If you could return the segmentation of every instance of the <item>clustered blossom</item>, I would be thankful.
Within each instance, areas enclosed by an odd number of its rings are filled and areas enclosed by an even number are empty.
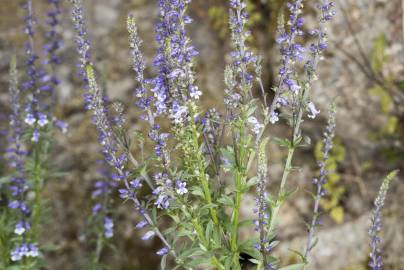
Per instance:
[[[117,183],[114,181],[110,181],[112,178],[112,176],[108,169],[105,166],[105,161],[99,161],[102,167],[98,171],[99,175],[103,178],[98,180],[94,183],[93,190],[91,197],[95,202],[92,208],[93,215],[98,216],[101,221],[102,219],[104,231],[104,236],[107,238],[111,238],[113,235],[113,228],[114,224],[112,219],[109,215],[109,205],[110,195],[117,186]]]
[[[164,209],[168,209],[168,208],[170,204],[170,200],[172,199],[172,195],[173,183],[166,173],[156,173],[154,176],[155,181],[157,185],[157,187],[153,190],[153,194],[157,197],[155,204],[157,208]]]
[[[129,44],[131,51],[133,69],[135,73],[135,78],[139,85],[135,91],[135,96],[137,99],[135,105],[145,113],[140,117],[149,123],[150,126],[149,137],[154,143],[155,153],[158,157],[163,157],[164,160],[169,160],[165,150],[166,142],[169,136],[167,133],[160,133],[160,125],[155,122],[155,116],[159,114],[152,110],[152,106],[154,98],[148,94],[148,87],[150,82],[144,78],[145,62],[141,50],[142,42],[138,35],[135,20],[130,14],[127,20],[127,27],[129,34]]]
[[[27,79],[22,84],[22,89],[26,92],[30,100],[25,106],[25,122],[33,129],[32,134],[31,141],[37,143],[40,137],[40,129],[49,123],[49,116],[46,115],[45,111],[49,107],[41,100],[49,96],[52,87],[50,86],[51,78],[43,68],[37,64],[38,56],[35,52],[34,40],[36,19],[33,12],[32,0],[28,0],[26,4],[22,7],[26,10],[27,14],[24,18],[25,25],[24,30],[28,38],[28,42],[25,46],[26,62],[26,69]]]
[[[394,171],[390,173],[390,174],[386,176],[379,190],[378,196],[376,198],[374,202],[374,207],[373,214],[371,220],[371,226],[369,230],[369,234],[371,239],[370,245],[371,247],[370,260],[369,265],[372,270],[382,270],[383,262],[381,254],[380,245],[381,239],[378,233],[380,232],[382,223],[382,210],[391,181],[397,176],[398,171]]]
[[[254,211],[258,216],[257,220],[254,221],[255,226],[255,230],[260,234],[259,236],[260,242],[255,244],[254,247],[259,250],[263,257],[265,270],[270,270],[274,269],[272,264],[267,262],[267,254],[273,249],[274,243],[268,239],[267,230],[266,228],[268,224],[269,216],[267,201],[267,197],[266,188],[268,173],[267,165],[266,144],[265,140],[261,145],[257,146],[259,150],[258,153],[258,179],[257,190],[258,196],[256,199],[256,207]]]
[[[326,33],[324,25],[328,22],[334,17],[336,13],[334,8],[336,3],[328,0],[321,0],[316,6],[319,12],[319,27],[310,31],[310,35],[315,38],[315,42],[311,43],[309,47],[310,57],[306,62],[304,66],[308,77],[309,83],[312,81],[317,79],[317,74],[316,76],[318,62],[323,59],[323,53],[328,47],[327,33]],[[307,104],[308,116],[309,118],[314,119],[320,111],[316,109],[314,103],[310,102]]]
[[[335,8],[335,3],[331,1],[327,0],[321,0],[316,6],[319,12],[319,27],[310,31],[309,34],[315,38],[315,42],[311,43],[309,48],[312,58],[306,61],[305,68],[310,80],[311,79],[316,79],[316,74],[317,64],[319,60],[321,60],[323,53],[328,47],[328,43],[327,34],[325,30],[325,24],[330,21],[334,17],[336,13]]]
[[[144,58],[141,51],[142,41],[138,35],[137,27],[135,23],[133,16],[129,15],[127,21],[127,29],[129,33],[129,44],[131,51],[132,62],[132,67],[135,73],[135,78],[139,85],[135,91],[135,97],[137,98],[136,105],[142,110],[148,110],[151,105],[153,101],[153,97],[148,95],[148,91],[145,78],[144,77],[144,71],[146,67]],[[152,123],[154,119],[153,115],[154,114],[150,113],[142,117]]]
[[[279,78],[274,99],[269,109],[269,121],[274,125],[279,119],[279,114],[275,110],[287,105],[290,104],[290,96],[296,96],[300,93],[301,87],[295,77],[295,63],[303,60],[305,49],[296,39],[304,34],[302,29],[304,20],[301,16],[303,5],[301,0],[294,0],[286,4],[290,14],[287,23],[288,29],[281,25],[279,26],[278,33],[276,40],[280,47],[281,61],[281,66],[278,74]]]
[[[335,130],[336,126],[335,117],[335,109],[333,104],[330,110],[328,122],[324,135],[322,153],[322,159],[318,162],[319,170],[319,178],[314,178],[313,183],[316,188],[312,222],[311,220],[305,253],[306,259],[313,247],[313,243],[314,237],[318,223],[319,207],[321,198],[326,195],[326,190],[323,188],[327,181],[328,172],[326,167],[330,152],[333,146],[333,140],[335,136]]]
[[[48,27],[48,31],[44,34],[47,42],[44,46],[44,50],[48,58],[44,62],[44,64],[49,65],[51,70],[51,74],[43,77],[41,83],[46,84],[49,92],[54,93],[54,88],[61,83],[60,82],[55,73],[55,67],[61,63],[61,59],[59,57],[57,53],[62,46],[62,42],[59,38],[57,30],[59,23],[59,17],[61,13],[60,0],[48,0],[48,4],[51,6],[47,13],[46,23]]]
[[[250,36],[250,32],[246,30],[246,24],[248,16],[246,9],[246,3],[241,0],[230,0],[229,23],[231,34],[231,38],[233,50],[230,54],[232,58],[232,63],[225,69],[225,82],[226,86],[225,93],[225,105],[233,112],[238,107],[247,96],[251,96],[251,92],[253,77],[249,72],[249,68],[256,65],[257,58],[253,53],[246,45],[246,39]]]
[[[245,26],[247,21],[248,15],[246,11],[246,3],[241,0],[231,0],[230,3],[231,8],[230,13],[230,18],[229,23],[231,31],[231,36],[232,42],[234,49],[231,54],[233,61],[233,68],[235,69],[235,73],[238,75],[244,85],[241,85],[242,88],[246,84],[250,84],[253,79],[253,75],[249,74],[247,69],[249,64],[254,64],[257,62],[257,58],[252,51],[248,50],[246,43],[246,39],[250,36],[250,32],[245,30]]]
[[[11,260],[14,261],[19,261],[26,257],[31,257],[31,258],[40,256],[39,255],[39,251],[38,247],[34,244],[23,244],[14,248],[14,249],[11,253]]]
[[[191,23],[192,19],[184,13],[191,0],[159,0],[159,14],[160,20],[156,26],[156,40],[159,46],[156,57],[153,62],[153,66],[158,68],[159,72],[158,76],[152,80],[154,87],[152,91],[155,97],[154,104],[157,116],[163,113],[169,113],[174,120],[181,121],[185,102],[199,99],[201,92],[194,84],[194,78],[192,68],[192,60],[198,53],[186,34],[185,25]]]
[[[26,69],[27,79],[22,84],[22,89],[25,91],[29,91],[27,95],[31,97],[31,102],[27,104],[25,109],[26,113],[26,117],[25,122],[30,125],[34,127],[33,135],[31,140],[36,143],[39,139],[39,134],[37,129],[34,125],[37,120],[36,110],[38,109],[39,97],[39,93],[40,89],[38,86],[38,79],[40,71],[37,69],[36,63],[39,58],[34,51],[34,38],[33,40],[35,34],[34,27],[36,20],[33,14],[32,8],[32,1],[28,0],[26,4],[22,6],[26,10],[27,14],[24,18],[25,25],[24,28],[24,32],[28,37],[28,41],[25,46],[26,62]]]
[[[86,65],[90,63],[90,57],[91,59],[90,50],[90,42],[88,36],[83,8],[80,0],[71,0],[73,5],[72,12],[72,17],[73,25],[77,33],[75,37],[76,46],[77,52],[79,56],[79,64],[78,62],[79,74],[85,82],[87,80],[86,71],[85,69]]]
[[[115,176],[115,180],[123,180],[127,178],[128,173],[124,168],[128,158],[126,153],[118,154],[118,144],[115,138],[106,103],[108,102],[107,98],[101,92],[96,82],[93,68],[90,62],[90,44],[88,40],[85,18],[83,12],[82,4],[80,0],[72,0],[73,5],[72,16],[74,27],[76,31],[76,48],[79,55],[79,60],[80,74],[86,77],[83,79],[88,82],[89,92],[84,95],[86,109],[93,111],[93,116],[92,120],[98,131],[98,135],[99,142],[103,148],[102,151],[106,161],[117,173]]]

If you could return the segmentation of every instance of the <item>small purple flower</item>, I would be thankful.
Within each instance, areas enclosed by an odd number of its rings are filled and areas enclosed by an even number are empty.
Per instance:
[[[114,224],[112,219],[106,216],[105,218],[104,216],[104,236],[107,238],[112,238],[113,236],[113,230]]]
[[[102,205],[99,203],[95,204],[92,208],[92,210],[93,214],[97,214],[102,209]]]
[[[169,251],[170,250],[166,247],[165,247],[161,249],[156,252],[157,255],[162,256],[166,255]]]
[[[49,123],[48,119],[46,115],[40,112],[38,112],[38,125],[41,127],[43,127]]]
[[[155,236],[155,232],[153,231],[149,231],[147,232],[140,238],[144,241],[146,241],[150,239]]]
[[[161,193],[159,193],[157,198],[155,202],[155,205],[160,209],[168,209],[169,207],[170,201],[170,197],[168,195]]]
[[[279,114],[276,112],[274,111],[270,113],[269,121],[273,124],[274,124],[279,121]]]
[[[120,198],[124,199],[128,199],[130,196],[129,197],[130,193],[128,190],[124,189],[120,189],[118,190]]]
[[[26,254],[27,257],[38,257],[39,255],[39,250],[37,246],[35,245],[37,244],[29,244],[28,250]]]
[[[27,222],[23,220],[21,221],[19,221],[16,225],[14,231],[15,234],[20,235],[24,234],[25,232],[31,228],[30,224]]]
[[[18,261],[22,259],[23,255],[20,250],[20,247],[17,246],[11,253],[11,261]]]
[[[137,229],[141,229],[148,225],[149,223],[145,220],[144,220],[140,221],[140,222],[136,224],[135,228]]]
[[[40,133],[38,129],[35,129],[32,134],[31,141],[34,142],[38,142],[40,137]]]
[[[66,122],[58,120],[55,120],[54,123],[57,128],[64,134],[67,133],[68,129],[68,124]]]
[[[25,118],[24,122],[28,124],[29,126],[33,126],[35,124],[36,120],[36,119],[32,113],[28,113]]]
[[[136,179],[135,179],[130,182],[130,186],[134,189],[137,190],[141,188],[142,186],[141,180],[138,178]]]
[[[11,201],[8,206],[10,207],[8,208],[15,209],[16,209],[20,207],[20,202],[16,200],[12,201]]]
[[[186,182],[182,182],[179,180],[177,180],[176,183],[176,191],[179,195],[183,195],[187,193],[188,191],[186,187]]]

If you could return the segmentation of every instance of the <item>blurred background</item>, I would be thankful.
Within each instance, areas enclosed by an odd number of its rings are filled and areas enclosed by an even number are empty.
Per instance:
[[[396,167],[404,171],[404,33],[404,0],[339,0],[337,4],[337,15],[330,25],[330,47],[327,51],[325,60],[320,65],[320,80],[315,83],[313,100],[321,110],[320,118],[305,122],[304,131],[311,139],[311,145],[298,151],[294,164],[300,168],[291,174],[289,184],[291,189],[297,187],[297,192],[282,209],[279,236],[281,243],[274,252],[281,256],[282,263],[293,262],[298,258],[291,250],[300,250],[306,235],[305,222],[311,217],[311,197],[305,190],[312,190],[311,179],[317,173],[316,160],[321,148],[320,141],[326,120],[328,104],[337,96],[337,136],[331,156],[332,164],[330,180],[326,187],[330,195],[322,202],[323,222],[319,235],[320,240],[313,252],[315,261],[311,269],[344,270],[366,270],[369,251],[368,229],[372,204],[383,176]],[[64,43],[60,53],[63,63],[56,70],[63,83],[59,87],[56,115],[70,125],[67,135],[57,134],[51,160],[51,169],[59,174],[48,180],[44,194],[48,202],[48,222],[42,240],[47,246],[46,258],[50,269],[79,270],[85,263],[92,246],[86,239],[86,221],[91,212],[91,187],[97,176],[96,172],[99,149],[95,131],[83,106],[81,84],[76,75],[76,55],[68,1],[63,1],[62,24],[59,29]],[[126,19],[128,12],[132,12],[137,21],[140,35],[144,41],[143,49],[149,65],[155,53],[154,28],[157,12],[157,0],[84,0],[89,30],[93,46],[93,54],[101,82],[111,100],[123,101],[132,130],[141,130],[140,123],[133,117],[134,105],[130,102],[135,82],[130,67],[129,51],[127,42]],[[227,2],[223,0],[194,0],[189,11],[195,22],[187,29],[200,53],[197,64],[197,82],[204,93],[203,102],[205,108],[222,106],[224,84],[223,73],[229,50],[229,35],[227,25]],[[159,268],[159,260],[155,253],[160,244],[157,240],[145,243],[139,240],[139,232],[133,229],[138,217],[131,207],[125,205],[117,198],[114,206],[116,210],[113,248],[108,248],[102,255],[102,261],[115,270],[137,269],[150,270]],[[249,26],[253,34],[250,43],[255,52],[263,56],[264,79],[266,90],[272,86],[279,63],[278,49],[274,43],[277,15],[284,4],[282,0],[248,0],[250,16]],[[0,124],[5,125],[8,111],[8,67],[11,54],[17,50],[19,57],[19,67],[23,68],[23,47],[25,40],[22,30],[24,13],[18,0],[0,0]],[[404,182],[401,174],[389,193],[384,213],[383,236],[383,251],[386,270],[404,270],[404,228]],[[277,190],[285,151],[272,144],[269,191]],[[307,29],[315,25],[314,1],[306,1],[305,12]],[[254,194],[243,203],[242,213],[245,218],[253,217]],[[39,20],[43,20],[47,7],[45,0],[34,0],[34,8]],[[272,130],[279,136],[287,134],[287,126],[279,125]],[[37,42],[37,52],[42,52],[40,36]],[[243,237],[247,238],[254,232],[246,230]],[[148,67],[148,75],[153,76],[154,70]]]

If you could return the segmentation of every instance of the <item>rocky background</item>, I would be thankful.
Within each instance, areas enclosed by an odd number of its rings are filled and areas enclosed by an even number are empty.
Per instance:
[[[315,259],[311,269],[330,270],[366,269],[369,251],[367,231],[372,203],[383,175],[396,168],[404,169],[404,49],[404,15],[404,2],[397,0],[339,0],[337,6],[337,14],[330,30],[330,46],[325,61],[321,63],[320,79],[315,85],[314,101],[322,112],[319,119],[305,123],[304,132],[311,137],[311,145],[300,150],[295,160],[298,169],[291,174],[289,186],[299,189],[282,210],[279,237],[281,243],[275,252],[281,256],[284,263],[294,261],[298,257],[290,250],[300,250],[306,234],[304,221],[310,219],[311,199],[305,190],[311,189],[311,180],[317,171],[315,160],[326,118],[326,112],[330,101],[336,99],[338,109],[336,149],[333,153],[335,165],[329,186],[330,199],[323,203],[324,214],[318,246],[313,250]],[[66,0],[63,6],[63,21],[60,32],[65,44],[60,54],[63,62],[57,71],[62,81],[58,94],[57,116],[70,125],[68,135],[55,134],[55,146],[51,161],[52,171],[57,172],[48,182],[44,194],[48,201],[49,222],[43,235],[43,241],[47,243],[46,259],[49,263],[48,269],[81,270],[91,247],[85,237],[86,220],[91,210],[91,186],[96,177],[96,161],[99,157],[95,131],[89,120],[89,114],[84,111],[81,97],[83,93],[75,72],[76,55],[74,49],[74,38],[69,16],[69,4]],[[90,32],[94,47],[94,57],[106,90],[111,99],[124,101],[128,116],[134,110],[130,100],[134,82],[131,72],[125,21],[129,11],[137,18],[140,36],[144,39],[144,50],[149,64],[155,52],[154,27],[157,13],[155,0],[85,0]],[[188,31],[200,53],[198,64],[198,84],[204,92],[203,102],[207,107],[221,107],[223,94],[223,72],[229,50],[226,17],[226,0],[194,0],[190,11],[195,21]],[[159,241],[143,243],[133,227],[136,221],[136,214],[117,199],[116,208],[114,246],[102,255],[102,260],[114,270],[135,269],[158,269],[158,259],[154,254]],[[275,0],[249,0],[254,49],[264,57],[265,87],[270,90],[278,64],[277,49],[273,42],[277,15],[283,1]],[[21,34],[23,12],[17,0],[2,0],[0,6],[0,119],[4,124],[8,109],[7,74],[10,55],[15,51],[21,54],[25,36]],[[385,269],[404,269],[402,253],[404,249],[404,185],[401,173],[399,180],[393,183],[384,214],[383,239]],[[285,151],[272,145],[269,191],[277,190]],[[244,203],[243,217],[251,217],[254,198],[252,194]],[[306,1],[307,27],[315,23],[311,1]],[[34,0],[36,14],[44,14],[47,0]],[[132,129],[142,129],[136,119],[129,118]],[[273,131],[279,135],[285,134],[285,127],[279,126]],[[248,238],[252,231],[246,231],[244,237]],[[148,69],[149,74],[153,75],[153,69]]]

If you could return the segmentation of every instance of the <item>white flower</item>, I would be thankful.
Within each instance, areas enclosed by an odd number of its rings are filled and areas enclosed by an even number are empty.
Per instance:
[[[36,121],[36,119],[33,114],[29,113],[26,116],[24,121],[30,126],[34,125]]]
[[[307,106],[307,108],[309,112],[308,117],[312,119],[313,119],[317,116],[316,115],[320,113],[320,110],[317,110],[314,104],[315,103],[309,102]]]
[[[189,90],[190,90],[190,94],[191,98],[198,100],[202,94],[202,93],[197,86],[191,86]]]
[[[186,182],[182,182],[178,180],[177,182],[176,180],[176,188],[177,186],[176,192],[180,195],[186,194],[188,191],[186,187]]]
[[[248,118],[248,121],[249,123],[252,127],[253,134],[254,133],[258,135],[263,127],[265,126],[259,122],[255,117],[252,116]]]
[[[15,228],[14,233],[18,235],[22,235],[26,230],[25,227],[21,226],[18,226],[18,223],[17,226]]]
[[[272,112],[270,116],[269,121],[273,124],[274,124],[279,121],[279,116],[277,112]]]

